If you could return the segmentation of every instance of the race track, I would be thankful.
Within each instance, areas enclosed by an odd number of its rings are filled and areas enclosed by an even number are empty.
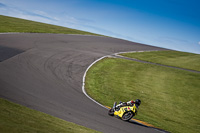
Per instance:
[[[151,133],[160,132],[160,131],[137,124],[133,122],[124,122],[116,118],[107,115],[107,110],[96,104],[85,96],[82,91],[82,82],[84,73],[89,65],[100,57],[119,52],[129,51],[162,50],[166,50],[161,48],[145,45],[135,43],[123,40],[105,37],[75,35],[53,34],[38,34],[22,33],[20,34],[0,34],[0,87],[0,97],[7,99],[16,103],[24,105],[28,107],[60,118],[72,122],[106,133]]]

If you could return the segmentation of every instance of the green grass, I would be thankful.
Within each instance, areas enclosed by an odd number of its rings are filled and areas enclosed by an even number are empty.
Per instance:
[[[86,90],[88,94],[96,100],[103,104],[111,107],[114,101],[127,101],[138,98],[141,99],[142,103],[140,107],[138,115],[135,118],[142,120],[162,129],[172,132],[177,133],[195,133],[200,131],[200,112],[199,114],[200,106],[200,90],[199,92],[200,84],[200,74],[159,66],[149,64],[145,64],[128,60],[108,58],[109,59],[104,59],[97,63],[92,67],[89,70],[86,77]]]
[[[74,34],[91,35],[99,35],[97,34],[96,34],[88,32],[72,29],[64,27],[48,24],[37,22],[12,17],[4,16],[0,15],[0,32],[17,32],[34,33],[51,33]]]
[[[141,52],[129,53],[121,54],[122,56],[131,57],[129,58],[134,58],[147,61],[161,64],[178,67],[189,69],[193,70],[200,71],[200,54],[196,54],[183,52],[173,51],[155,51],[151,52]]]
[[[0,132],[5,133],[22,133],[26,132],[33,133],[79,133],[97,133],[97,131],[69,122],[63,120],[49,115],[38,111],[34,110],[28,108],[8,101],[0,98]]]

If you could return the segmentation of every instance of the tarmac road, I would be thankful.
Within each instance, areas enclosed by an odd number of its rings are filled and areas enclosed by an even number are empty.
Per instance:
[[[159,132],[161,131],[139,125],[133,122],[125,122],[116,118],[107,115],[107,110],[96,104],[85,96],[82,91],[82,81],[84,73],[89,65],[100,57],[114,53],[127,51],[156,50],[167,50],[161,48],[145,45],[135,43],[123,40],[105,37],[89,36],[75,35],[53,34],[22,33],[20,34],[0,34],[0,57],[4,57],[0,61],[0,97],[1,97],[28,107],[60,118],[93,129],[106,133],[150,133]]]

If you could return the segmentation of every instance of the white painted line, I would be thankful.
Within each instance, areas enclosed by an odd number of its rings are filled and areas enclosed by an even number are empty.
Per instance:
[[[150,50],[148,51],[133,51],[121,52],[115,53],[111,55],[107,55],[100,58],[94,61],[86,70],[83,77],[82,92],[91,100],[102,107],[106,109],[108,109],[108,108],[101,104],[96,101],[87,94],[85,90],[85,78],[88,71],[94,64],[103,59],[107,57],[110,58],[108,57],[114,58],[116,58],[111,56],[113,55],[118,56],[122,56],[117,54],[125,53],[129,53],[140,52],[145,52],[156,51],[158,50]]]
[[[99,103],[92,98],[86,93],[85,88],[85,79],[87,72],[90,68],[91,67],[96,63],[101,60],[107,57],[110,58],[116,58],[111,56],[113,55],[118,56],[122,56],[117,54],[126,53],[140,52],[144,52],[159,51],[157,50],[150,50],[148,51],[135,51],[121,52],[115,53],[111,55],[104,56],[98,59],[91,64],[86,70],[84,74],[83,79],[82,90],[85,95],[91,100],[102,107],[108,110],[110,109],[110,108],[103,105]],[[137,122],[148,127],[152,127],[156,129],[155,130],[162,132],[166,132],[164,131],[160,131],[159,128],[154,127],[154,126],[142,121],[134,119],[131,120],[135,120],[133,121]]]
[[[113,54],[116,55],[126,53],[131,53],[142,52],[146,52],[159,51],[157,50],[149,50],[145,51],[130,51],[124,52],[120,52]]]
[[[6,32],[4,33],[0,33],[1,34],[20,34],[20,32]],[[22,31],[21,33],[23,33]]]
[[[93,62],[86,70],[84,74],[83,79],[82,90],[85,95],[91,100],[102,107],[108,109],[108,108],[99,103],[92,98],[86,93],[85,88],[85,79],[87,72],[90,68],[91,67],[97,62],[107,57],[108,56],[104,56],[100,58]]]
[[[36,33],[26,32],[4,32],[0,33],[1,34],[53,34],[62,35],[66,35],[79,36],[90,36],[101,37],[105,37],[107,36],[94,35],[90,35],[84,34],[86,35],[80,34],[71,34],[57,33],[40,33],[34,32]]]

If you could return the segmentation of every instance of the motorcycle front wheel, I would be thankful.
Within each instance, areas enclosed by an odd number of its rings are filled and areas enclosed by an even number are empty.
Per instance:
[[[130,111],[129,112],[125,112],[122,117],[122,120],[125,121],[129,121],[134,115],[134,113]]]
[[[108,111],[108,115],[113,116],[114,116],[114,111],[115,110],[111,109]]]

